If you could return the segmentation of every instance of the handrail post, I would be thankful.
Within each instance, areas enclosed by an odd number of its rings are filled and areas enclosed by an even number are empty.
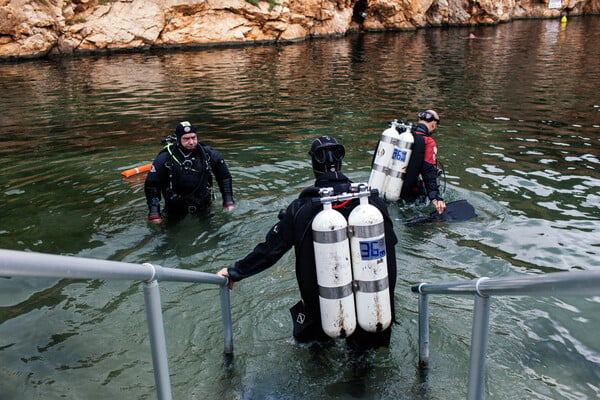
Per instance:
[[[159,286],[156,280],[144,282],[144,294],[146,307],[146,311],[152,355],[157,395],[158,400],[172,400],[171,387],[166,346]]]
[[[227,355],[232,355],[233,353],[232,323],[230,301],[230,295],[228,286],[228,282],[222,286],[220,290],[221,300],[221,306],[223,326],[224,348],[224,353]]]
[[[491,298],[486,296],[480,295],[479,292],[475,296],[471,341],[467,399],[470,400],[482,400],[484,392],[485,364],[487,349],[489,325],[490,302]]]
[[[418,331],[419,335],[419,367],[424,368],[428,366],[429,360],[429,322],[428,299],[428,294],[419,293],[418,307],[419,319]]]

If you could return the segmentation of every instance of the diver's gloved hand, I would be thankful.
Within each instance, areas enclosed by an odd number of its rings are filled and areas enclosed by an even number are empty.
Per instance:
[[[221,180],[221,189],[223,200],[223,208],[229,211],[233,210],[235,208],[236,204],[233,198],[232,182],[231,178],[226,178]]]
[[[152,206],[149,212],[148,216],[148,220],[162,219],[162,216],[160,212],[160,206]]]
[[[160,209],[160,205],[159,200],[155,198],[156,199],[153,199],[151,204],[149,204],[149,209],[148,220],[149,220],[153,222],[160,223],[162,220],[162,215]]]

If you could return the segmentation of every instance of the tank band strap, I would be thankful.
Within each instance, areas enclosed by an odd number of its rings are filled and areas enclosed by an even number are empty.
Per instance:
[[[394,170],[389,167],[383,166],[380,164],[374,163],[372,167],[372,170],[383,173],[384,175],[388,175],[392,177],[393,178],[399,178],[403,179],[406,174],[406,172]]]
[[[384,234],[384,226],[383,221],[379,223],[374,225],[365,226],[355,225],[349,226],[348,230],[351,236],[358,238],[374,238]]]
[[[330,231],[313,231],[313,241],[317,243],[329,244],[341,242],[347,239],[347,231],[346,227],[341,229]]]
[[[404,180],[406,173],[401,171],[398,171],[390,170],[388,174],[390,177],[394,178],[398,178]]]
[[[398,140],[397,144],[396,142],[396,147],[402,149],[412,149],[413,144],[414,143],[401,140]]]
[[[352,286],[352,282],[342,286],[336,287],[329,287],[319,286],[319,296],[326,299],[332,299],[330,300],[341,299],[349,296],[353,294]]]
[[[388,174],[390,170],[389,168],[383,165],[376,163],[374,163],[372,167],[372,169],[378,172],[385,173],[383,174]]]
[[[382,135],[380,139],[381,142],[385,143],[389,143],[393,145],[395,145],[398,143],[398,139],[399,138],[388,135]]]
[[[389,281],[387,277],[381,279],[373,281],[355,281],[354,283],[356,291],[366,293],[375,293],[380,292],[389,288]]]

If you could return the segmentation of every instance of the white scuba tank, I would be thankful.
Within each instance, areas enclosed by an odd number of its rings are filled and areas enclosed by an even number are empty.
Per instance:
[[[356,327],[356,315],[354,299],[352,288],[352,270],[349,243],[347,235],[347,221],[341,213],[333,209],[330,202],[323,205],[324,209],[316,215],[312,223],[315,262],[319,289],[319,299],[321,314],[321,322],[323,330],[331,338],[343,338],[352,334]]]
[[[384,185],[386,177],[389,173],[389,169],[394,151],[395,144],[400,135],[396,129],[393,123],[391,127],[383,131],[376,150],[371,173],[368,183],[368,186],[372,189],[377,189],[381,195],[384,191]]]
[[[388,172],[386,176],[381,194],[387,201],[399,201],[402,187],[412,152],[412,148],[414,143],[414,139],[409,126],[403,126],[404,130],[399,136],[395,144]]]
[[[392,321],[389,286],[384,227],[384,219],[380,211],[368,202],[368,197],[360,197],[360,203],[350,214],[348,220],[353,274],[354,278],[355,298],[358,324],[364,330],[370,332],[379,332],[388,328]]]

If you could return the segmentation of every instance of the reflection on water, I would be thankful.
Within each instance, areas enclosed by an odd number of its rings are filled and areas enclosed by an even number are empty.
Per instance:
[[[137,54],[0,64],[0,160],[3,166],[1,178],[0,248],[65,254],[214,272],[244,256],[276,221],[276,214],[312,182],[307,150],[313,137],[331,133],[347,146],[344,170],[355,182],[368,180],[373,149],[387,121],[397,118],[414,120],[417,110],[435,107],[442,119],[436,138],[445,174],[446,200],[466,199],[476,207],[478,219],[466,223],[407,226],[402,222],[431,208],[409,209],[389,205],[398,238],[397,320],[390,349],[380,351],[357,363],[340,343],[328,348],[306,348],[293,342],[288,308],[298,300],[291,252],[271,269],[236,285],[232,293],[235,357],[232,370],[223,363],[218,290],[197,285],[161,283],[174,398],[274,399],[385,398],[408,399],[457,399],[465,397],[472,299],[437,297],[431,299],[431,367],[425,380],[417,370],[416,299],[409,289],[415,283],[588,269],[599,266],[600,172],[598,149],[600,122],[600,57],[596,49],[600,34],[598,17],[571,18],[565,27],[558,20],[526,21],[477,28],[477,39],[465,40],[469,30],[458,28],[370,34],[281,46],[211,49],[194,52]],[[0,399],[107,398],[155,398],[155,392],[141,289],[136,282],[0,279]],[[592,399],[600,396],[600,346],[596,333],[599,298],[549,298],[494,298],[485,397],[507,400],[517,398]],[[142,175],[122,179],[119,171],[150,162],[161,147],[160,141],[182,119],[190,119],[201,127],[200,139],[220,150],[231,168],[238,207],[230,214],[215,206],[207,221],[188,219],[171,229],[147,225]]]

